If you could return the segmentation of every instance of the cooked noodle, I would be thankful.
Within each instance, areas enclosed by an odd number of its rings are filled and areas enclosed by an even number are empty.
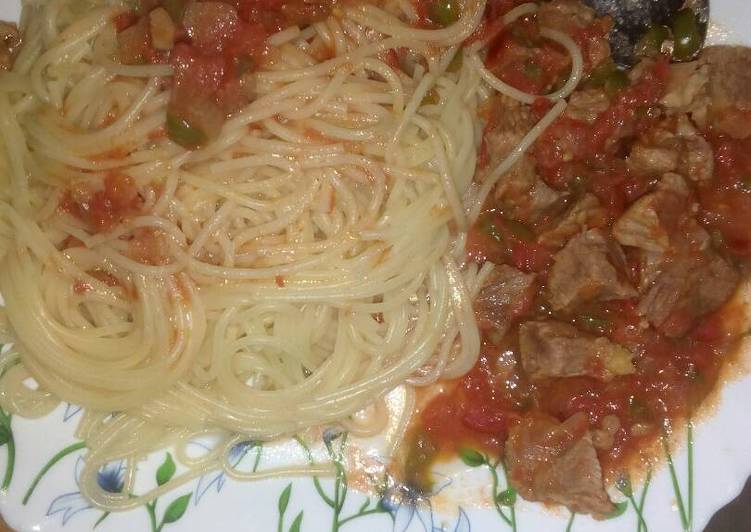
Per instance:
[[[549,29],[543,34],[572,52],[571,80],[550,98],[560,101],[478,191],[471,190],[480,136],[476,112],[489,86],[525,103],[533,97],[510,89],[482,67],[481,48],[462,51],[459,45],[478,27],[485,8],[484,0],[469,0],[458,23],[444,29],[417,29],[402,21],[415,19],[408,2],[348,6],[309,28],[291,27],[269,38],[275,60],[256,75],[257,98],[224,124],[220,137],[200,151],[188,152],[157,133],[165,123],[170,65],[122,65],[112,59],[116,41],[112,19],[124,9],[102,1],[80,13],[81,3],[57,0],[26,4],[22,24],[27,39],[12,72],[0,74],[0,289],[7,307],[7,321],[0,315],[0,335],[14,339],[13,351],[5,357],[0,398],[4,409],[33,417],[49,412],[60,399],[83,406],[88,411],[77,433],[90,448],[80,486],[94,504],[113,511],[133,507],[213,468],[223,467],[236,477],[331,472],[326,465],[250,474],[234,471],[225,456],[235,443],[248,439],[270,440],[336,422],[357,433],[372,435],[385,425],[382,396],[408,380],[415,385],[464,374],[478,358],[480,342],[471,301],[492,267],[457,264],[468,223],[475,219],[489,191],[565,105],[562,101],[581,78],[581,55],[571,39]],[[59,206],[65,195],[80,186],[97,187],[111,173],[126,176],[136,185],[145,205],[143,212],[104,232],[94,232]],[[221,435],[217,449],[201,459],[182,458],[189,471],[154,491],[131,497],[137,461],[148,452],[171,444],[179,448],[206,431]],[[119,458],[128,461],[123,494],[106,493],[95,482],[99,467]],[[382,52],[404,46],[420,58],[411,76],[383,60]],[[131,245],[144,237],[159,244],[156,260],[134,258]],[[326,44],[335,51],[333,58],[319,62],[311,51]],[[467,54],[459,70],[447,69],[456,53]],[[535,11],[532,3],[513,11],[515,17]],[[26,385],[30,376],[40,385],[36,390]]]

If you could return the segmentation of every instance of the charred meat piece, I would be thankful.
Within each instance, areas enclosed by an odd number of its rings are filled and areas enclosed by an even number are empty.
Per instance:
[[[578,235],[571,239],[562,250],[556,254],[548,279],[547,298],[555,311],[564,310],[569,311],[586,302],[625,299],[636,296],[636,292],[621,273],[625,268],[625,259],[619,246],[607,237],[598,229],[592,229]]]
[[[524,311],[534,296],[535,274],[526,274],[512,267],[505,265],[500,265],[495,268],[482,287],[475,301],[475,312],[479,326],[485,329],[493,328],[501,334],[505,334],[512,321]]]
[[[519,341],[522,365],[531,378],[568,377],[588,375],[595,378],[608,379],[614,376],[634,373],[632,362],[633,355],[630,351],[604,337],[597,337],[587,334],[568,324],[555,321],[529,321],[519,327]]]
[[[565,505],[573,512],[590,514],[601,518],[615,509],[604,488],[601,467],[588,428],[586,414],[578,413],[561,423],[551,416],[534,414],[524,418],[511,432],[506,444],[506,459],[511,483],[526,500]]]

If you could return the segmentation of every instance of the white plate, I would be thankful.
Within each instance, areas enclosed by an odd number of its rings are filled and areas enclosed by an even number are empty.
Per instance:
[[[294,531],[296,522],[304,532],[325,530],[426,531],[442,530],[459,532],[513,529],[491,508],[491,473],[488,467],[454,467],[432,504],[379,502],[377,498],[350,489],[340,506],[339,518],[315,488],[312,478],[276,479],[244,483],[229,479],[219,472],[211,473],[160,498],[154,510],[155,523],[151,522],[150,510],[144,507],[108,516],[95,529],[103,531],[141,530],[154,532],[168,515],[164,527],[171,532],[203,530]],[[76,479],[83,451],[77,448],[72,432],[80,414],[76,408],[65,404],[42,420],[11,419],[14,446],[0,446],[0,484],[9,477],[9,488],[0,494],[0,512],[13,529],[48,532],[90,530],[102,516],[102,512],[91,507],[79,492]],[[751,454],[747,448],[751,437],[751,418],[739,406],[751,404],[751,377],[747,376],[724,386],[716,411],[699,425],[695,432],[693,475],[693,530],[701,531],[715,511],[738,494],[751,471]],[[654,476],[643,506],[643,515],[650,532],[683,531],[677,500],[667,466],[660,469]],[[745,0],[712,0],[711,43],[751,43],[751,35],[743,35],[751,15],[751,4]],[[538,505],[519,500],[515,506],[518,532],[566,531],[570,521],[568,511],[551,512]],[[601,522],[577,515],[570,527],[571,532],[619,532],[637,530],[637,514],[630,504],[622,516]],[[678,483],[688,506],[686,449],[673,453]],[[42,477],[26,504],[21,501],[35,478],[50,460],[73,444],[73,450],[56,462]],[[123,476],[116,463],[101,474],[100,484],[116,489]],[[0,0],[0,19],[17,20],[20,0]],[[255,461],[257,448],[238,449],[236,459]],[[329,497],[335,498],[334,481],[321,480],[322,491]],[[141,467],[142,472],[153,470],[164,457],[163,453]],[[8,474],[8,457],[14,455],[13,475]],[[637,502],[643,487],[634,486]]]

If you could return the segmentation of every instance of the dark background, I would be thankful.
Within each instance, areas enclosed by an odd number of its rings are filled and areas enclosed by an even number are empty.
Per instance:
[[[751,532],[751,477],[747,482],[741,494],[733,501],[716,513],[705,530],[705,532]]]

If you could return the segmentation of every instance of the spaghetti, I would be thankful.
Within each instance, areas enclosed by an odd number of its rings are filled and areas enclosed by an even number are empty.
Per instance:
[[[461,46],[482,24],[485,1],[468,0],[456,22],[441,28],[415,28],[417,14],[407,2],[337,6],[327,18],[309,25],[287,27],[267,38],[268,61],[253,74],[254,100],[226,120],[217,136],[198,150],[188,151],[164,135],[174,66],[164,63],[124,64],[117,60],[117,21],[128,9],[113,2],[54,0],[25,5],[21,25],[25,41],[11,71],[0,74],[0,289],[6,305],[0,332],[15,344],[5,358],[0,397],[3,407],[21,415],[42,416],[62,400],[81,405],[88,411],[78,431],[90,449],[81,482],[83,492],[98,506],[116,511],[136,506],[212,468],[225,467],[227,450],[243,438],[272,439],[337,422],[368,435],[383,424],[382,396],[400,384],[422,385],[465,373],[477,360],[480,343],[471,300],[493,267],[463,263],[463,232],[476,217],[491,187],[565,107],[563,100],[581,79],[582,56],[571,39],[551,29],[543,35],[562,44],[573,56],[570,80],[549,98],[558,103],[478,191],[472,184],[480,139],[477,108],[493,89],[526,103],[536,98],[497,81],[482,65],[483,45]],[[190,472],[149,493],[132,497],[136,461],[153,449],[184,443],[207,431],[220,434],[223,444],[200,461],[182,457]],[[100,466],[119,458],[128,462],[123,494],[105,493],[95,482]],[[537,6],[525,3],[510,16],[532,14]],[[408,49],[409,65],[391,59]],[[369,407],[372,415],[350,416]]]

